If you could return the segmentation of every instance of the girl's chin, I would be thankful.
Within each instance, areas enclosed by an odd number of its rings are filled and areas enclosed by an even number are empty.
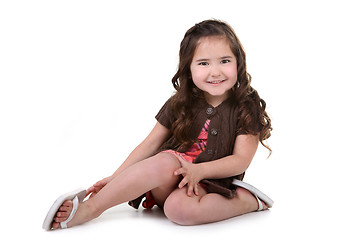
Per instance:
[[[209,91],[211,92],[205,92],[205,96],[208,102],[209,101],[224,101],[229,95],[229,91],[223,92],[215,92]]]

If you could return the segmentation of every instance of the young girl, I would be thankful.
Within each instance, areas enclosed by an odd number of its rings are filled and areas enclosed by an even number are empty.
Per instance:
[[[262,142],[270,136],[271,122],[265,110],[266,103],[250,85],[251,77],[247,72],[245,54],[241,44],[231,27],[222,21],[208,20],[195,25],[187,31],[181,43],[179,56],[180,60],[178,70],[172,80],[176,93],[165,103],[156,116],[157,122],[154,128],[142,143],[136,147],[123,164],[110,176],[96,183],[87,190],[77,190],[59,197],[50,210],[42,227],[48,230],[75,226],[96,218],[109,208],[128,201],[136,209],[144,197],[147,197],[142,206],[149,208],[156,204],[163,209],[165,214],[171,221],[183,225],[193,225],[218,221],[254,211],[270,208],[273,202],[264,194],[252,186],[242,182],[245,171],[249,166],[256,151],[259,142],[271,151],[271,149]],[[83,202],[85,195],[90,196],[88,200]]]

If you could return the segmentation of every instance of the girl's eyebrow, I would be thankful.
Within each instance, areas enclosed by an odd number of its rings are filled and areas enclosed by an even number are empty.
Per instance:
[[[209,61],[210,59],[203,58],[201,59],[196,60],[196,62],[198,62]]]
[[[211,59],[205,58],[200,58],[202,59],[197,59],[196,62],[201,62],[208,61]],[[233,57],[231,56],[224,56],[222,57],[218,58],[220,59],[228,59]]]
[[[232,56],[224,56],[219,59],[225,59],[232,58]]]

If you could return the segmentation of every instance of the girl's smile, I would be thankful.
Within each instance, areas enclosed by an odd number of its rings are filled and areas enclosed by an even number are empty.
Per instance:
[[[226,80],[221,80],[217,81],[212,81],[208,83],[214,84],[218,84],[223,82]]]
[[[205,93],[205,97],[209,104],[216,106],[220,104],[228,97],[229,90],[234,86],[237,80],[237,66],[236,59],[230,48],[230,46],[226,38],[218,36],[214,36],[212,37],[205,37],[200,39],[193,58],[190,68],[194,84]]]

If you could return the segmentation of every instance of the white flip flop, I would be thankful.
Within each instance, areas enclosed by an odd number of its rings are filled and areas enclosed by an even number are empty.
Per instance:
[[[272,199],[262,192],[253,186],[249,184],[244,182],[237,179],[234,179],[232,183],[237,186],[240,187],[241,187],[247,190],[254,195],[258,202],[259,206],[258,210],[256,211],[260,211],[263,210],[263,205],[260,200],[261,200],[266,204],[268,208],[271,208],[273,206],[274,202]]]
[[[73,204],[73,207],[68,219],[63,222],[60,223],[60,226],[62,229],[67,228],[67,223],[71,221],[75,214],[78,208],[79,203],[81,203],[84,199],[86,195],[86,190],[84,189],[77,189],[73,191],[60,196],[57,199],[53,204],[48,212],[43,224],[42,228],[46,230],[51,230],[54,219],[58,210],[63,203],[68,200],[72,200]]]

